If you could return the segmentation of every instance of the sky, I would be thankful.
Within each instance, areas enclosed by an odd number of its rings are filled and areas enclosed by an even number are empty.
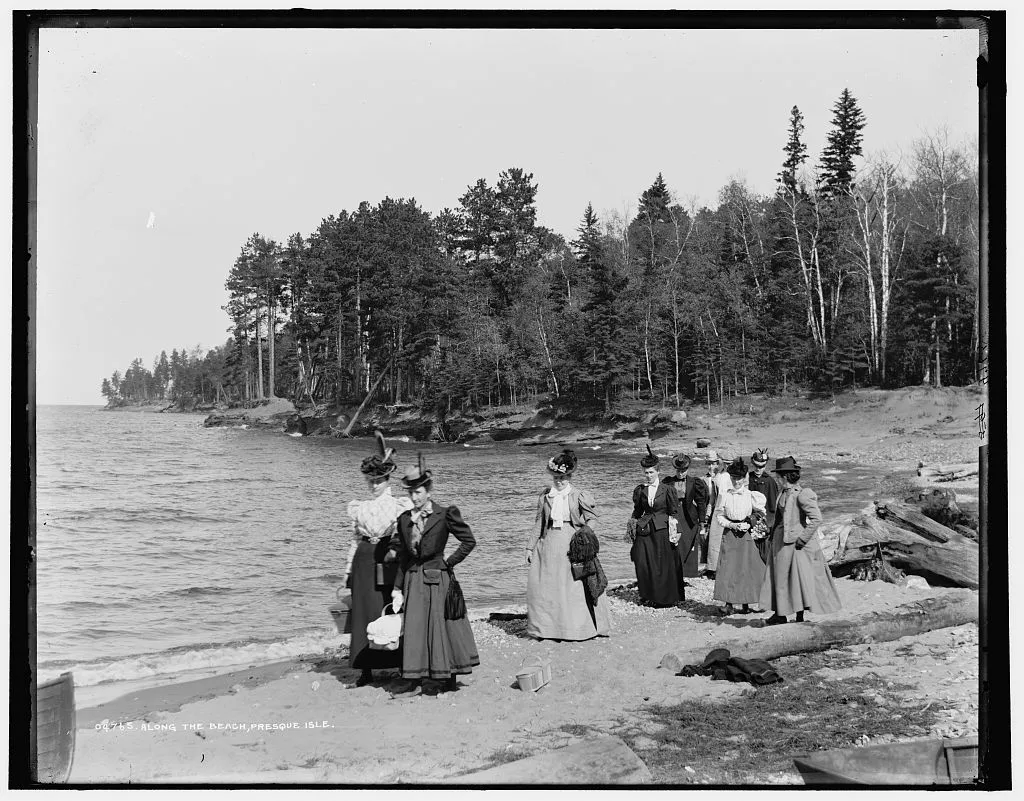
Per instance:
[[[572,240],[588,201],[600,215],[635,211],[637,199],[660,172],[677,199],[715,207],[720,188],[736,177],[759,193],[771,192],[783,158],[790,110],[796,104],[804,114],[810,163],[818,160],[840,91],[848,87],[865,113],[864,154],[886,151],[908,161],[913,140],[944,125],[955,142],[977,137],[976,31],[706,30],[365,30],[43,29],[40,38],[36,400],[40,403],[101,404],[100,383],[139,356],[149,369],[162,350],[222,345],[228,335],[224,281],[245,240],[255,231],[282,242],[292,233],[310,234],[324,217],[384,198],[413,198],[431,214],[450,206],[480,177],[493,186],[502,170],[520,166],[535,176],[539,222]]]

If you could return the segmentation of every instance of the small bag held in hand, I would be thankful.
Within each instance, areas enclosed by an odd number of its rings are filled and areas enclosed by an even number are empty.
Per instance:
[[[445,620],[458,620],[464,618],[467,612],[461,587],[453,572],[450,572],[450,582],[445,601]]]

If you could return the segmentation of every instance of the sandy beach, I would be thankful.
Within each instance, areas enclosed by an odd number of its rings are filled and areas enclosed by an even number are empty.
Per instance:
[[[390,677],[358,689],[341,640],[335,652],[241,670],[225,675],[134,692],[78,713],[79,729],[71,783],[155,784],[196,782],[215,784],[330,783],[364,785],[404,783],[443,784],[455,776],[574,743],[587,734],[621,735],[641,758],[657,752],[663,723],[648,713],[654,707],[704,701],[732,702],[753,691],[751,685],[680,676],[658,666],[666,652],[713,648],[724,639],[754,642],[764,634],[759,614],[719,617],[710,579],[690,579],[685,602],[676,608],[652,609],[617,595],[611,597],[612,636],[579,643],[537,642],[524,637],[525,620],[472,621],[482,665],[460,680],[458,692],[393,701],[389,693]],[[977,458],[977,438],[969,412],[977,395],[968,389],[937,393],[924,389],[865,395],[856,408],[827,412],[774,414],[770,422],[752,419],[746,431],[734,416],[693,418],[693,429],[657,440],[657,452],[691,451],[695,436],[708,436],[719,451],[731,454],[768,446],[773,457],[792,452],[805,459],[853,460],[878,465],[880,473],[913,473],[919,462],[966,461]],[[837,649],[835,667],[817,665],[815,673],[825,685],[868,673],[877,676],[880,694],[890,685],[896,688],[878,704],[930,709],[932,722],[922,730],[908,728],[902,738],[975,734],[978,727],[978,625],[966,624],[892,641]],[[852,618],[956,591],[837,579],[844,610],[831,617]],[[551,660],[553,681],[535,694],[517,689],[515,674],[524,660],[537,656]],[[711,765],[670,772],[652,768],[653,781],[664,783],[717,783],[724,779]],[[793,768],[749,773],[739,783],[799,784]],[[977,499],[977,481],[947,485],[969,502]],[[780,675],[803,670],[799,655],[776,660]],[[843,707],[855,718],[864,699]],[[866,743],[862,740],[835,743],[835,748]]]
[[[78,713],[79,732],[71,783],[330,783],[349,784],[442,783],[454,776],[574,742],[582,730],[615,734],[644,725],[645,709],[653,705],[740,697],[752,687],[699,677],[682,677],[658,666],[665,652],[704,646],[710,651],[720,639],[756,638],[766,630],[757,626],[758,615],[717,618],[710,600],[713,581],[693,579],[683,608],[653,609],[612,598],[613,636],[580,643],[535,642],[523,636],[524,621],[506,621],[503,628],[482,619],[473,622],[482,665],[460,681],[458,692],[393,701],[385,681],[357,689],[341,648],[336,655],[251,668],[221,677],[143,691]],[[900,704],[931,701],[949,714],[929,734],[961,734],[977,732],[977,629],[969,624],[890,642],[840,649],[856,655],[860,670],[910,683],[914,689],[903,694]],[[831,617],[856,615],[950,592],[942,589],[915,590],[881,582],[857,582],[837,581],[845,610]],[[534,694],[516,688],[515,672],[524,660],[535,655],[552,660],[552,682]],[[796,773],[750,777],[755,782],[799,783]],[[643,759],[645,739],[633,736],[633,747]],[[834,671],[824,680],[842,682],[843,671]],[[776,668],[785,677],[788,659],[782,658]],[[714,779],[694,773],[694,784]]]

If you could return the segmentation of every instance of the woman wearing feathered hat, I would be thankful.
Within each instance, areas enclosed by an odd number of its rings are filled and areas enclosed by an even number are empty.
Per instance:
[[[770,540],[769,559],[761,591],[760,604],[764,609],[771,609],[774,614],[764,622],[769,625],[787,622],[789,614],[796,613],[796,622],[803,622],[805,612],[830,613],[840,610],[841,603],[829,568],[823,556],[817,531],[822,519],[815,492],[800,485],[801,469],[793,456],[777,459],[773,471],[781,477],[784,483],[778,500],[774,522],[769,535]]]
[[[546,463],[552,487],[541,492],[538,498],[534,528],[526,548],[526,557],[529,567],[527,591],[527,634],[533,638],[581,641],[609,633],[610,625],[607,599],[600,584],[603,573],[597,555],[597,541],[592,529],[598,517],[592,493],[576,488],[571,482],[577,463],[575,452],[565,449]],[[576,537],[587,537],[592,543],[594,573],[600,573],[596,588],[589,575],[574,576],[570,557]]]
[[[709,496],[707,483],[699,476],[688,475],[692,460],[690,456],[683,454],[673,458],[673,465],[677,475],[663,479],[664,483],[675,487],[679,503],[679,510],[676,516],[680,538],[677,547],[682,565],[683,578],[699,576],[699,549],[698,536],[704,521],[708,504]]]
[[[469,526],[454,505],[447,506],[432,499],[433,473],[424,467],[421,454],[418,466],[408,470],[401,480],[414,507],[398,518],[398,532],[392,543],[399,564],[392,594],[394,611],[398,612],[405,608],[404,632],[402,646],[402,675],[409,683],[391,694],[397,696],[457,690],[457,674],[469,674],[479,663],[479,656],[464,604],[459,596],[457,604],[452,605],[452,594],[462,596],[451,570],[475,548],[476,541]],[[459,541],[459,546],[447,559],[443,553],[450,534]],[[461,609],[454,619],[450,612],[454,605]],[[433,681],[428,686],[420,686],[425,678]]]
[[[369,649],[366,631],[367,624],[378,618],[389,601],[396,568],[394,561],[386,558],[398,516],[413,505],[405,497],[393,497],[389,483],[391,473],[395,470],[394,449],[387,447],[381,432],[377,431],[375,435],[379,452],[363,459],[360,467],[371,495],[370,500],[350,501],[347,511],[353,523],[353,539],[347,556],[345,585],[352,590],[351,622],[352,630],[349,653],[350,666],[361,671],[356,686],[362,686],[372,681],[371,669],[399,668],[401,656],[399,652]]]
[[[648,444],[647,453],[640,461],[645,481],[634,488],[632,517],[636,520],[636,537],[632,545],[630,555],[635,567],[639,595],[645,600],[657,606],[671,606],[684,599],[684,586],[680,556],[677,548],[678,530],[674,539],[670,539],[670,526],[675,529],[675,517],[680,507],[675,487],[661,482],[657,468],[659,460]]]
[[[750,612],[749,605],[758,603],[765,571],[765,565],[750,534],[754,506],[751,493],[744,480],[747,470],[742,457],[738,456],[727,466],[727,473],[731,480],[731,486],[723,495],[717,521],[723,532],[713,599],[725,602],[723,613],[728,615],[732,614],[736,605],[740,605],[743,614]]]

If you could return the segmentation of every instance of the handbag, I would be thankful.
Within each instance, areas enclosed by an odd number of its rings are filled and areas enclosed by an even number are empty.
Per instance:
[[[337,602],[329,606],[328,610],[339,633],[346,634],[350,634],[352,630],[351,610],[352,604],[352,594],[342,595],[344,588],[339,587],[336,591]]]
[[[596,558],[587,562],[571,562],[572,575],[574,580],[581,580],[589,576],[597,573]]]
[[[459,620],[465,617],[467,612],[461,587],[453,572],[450,571],[450,582],[445,601],[445,620]]]
[[[393,651],[398,649],[400,640],[404,630],[404,614],[398,613],[386,614],[389,607],[393,609],[393,605],[389,604],[384,607],[381,616],[368,624],[366,630],[369,649]]]

